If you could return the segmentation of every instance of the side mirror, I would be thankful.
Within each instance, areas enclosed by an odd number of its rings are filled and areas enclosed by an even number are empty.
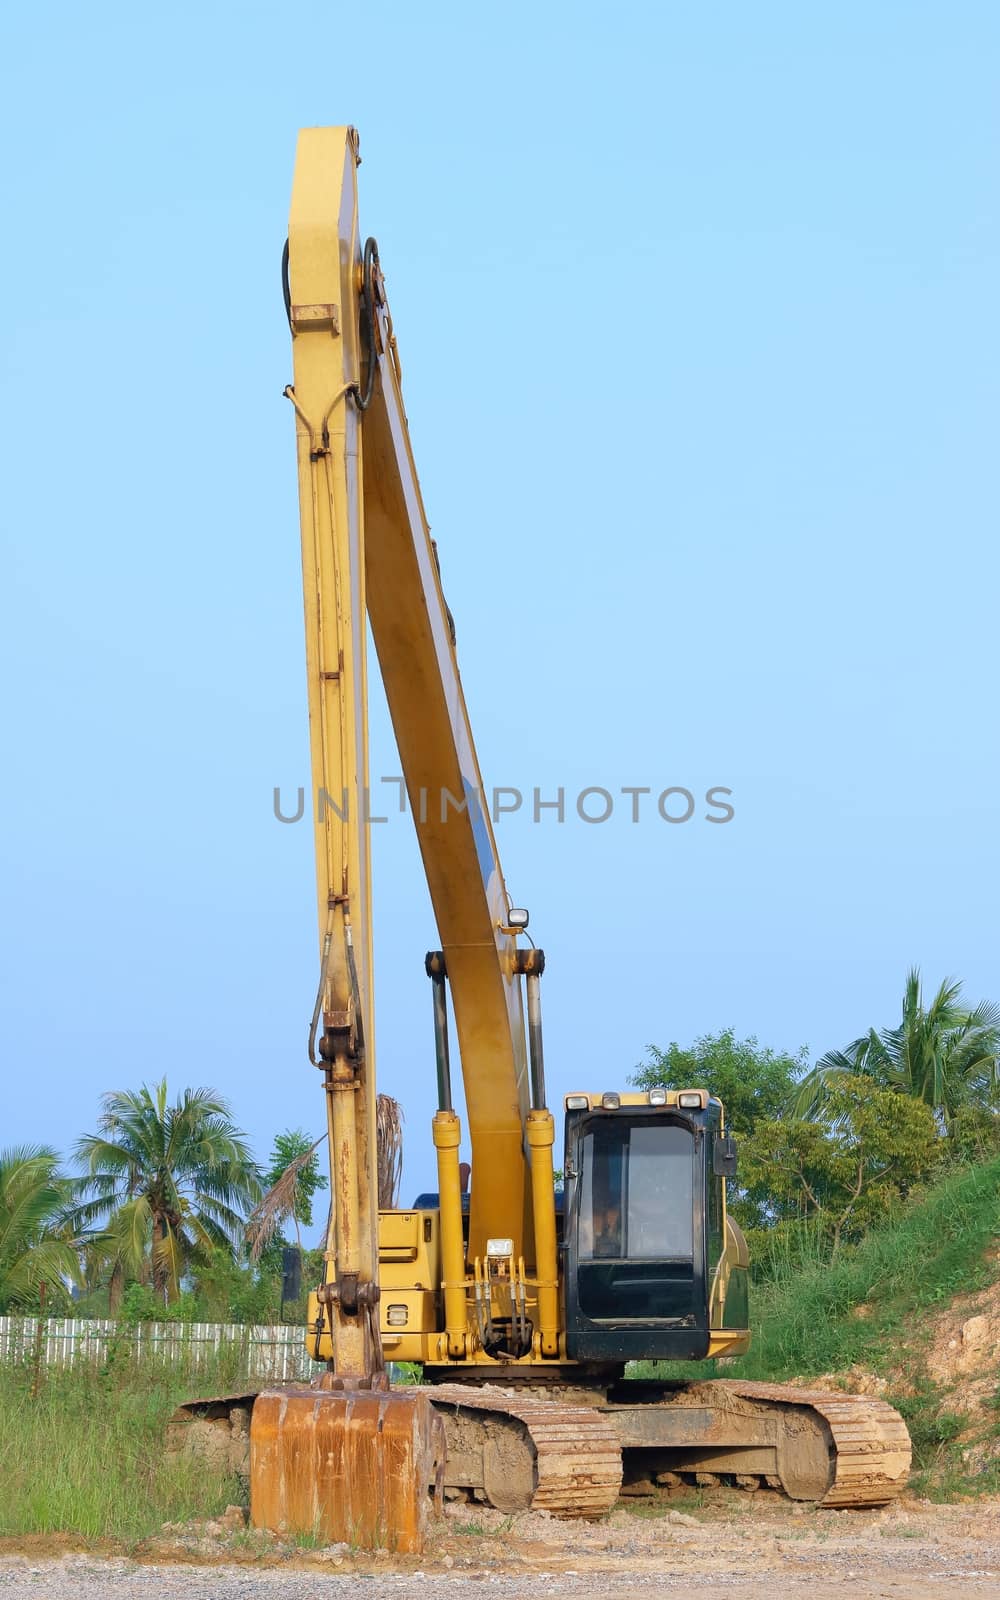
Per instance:
[[[735,1178],[737,1171],[737,1145],[732,1136],[728,1135],[716,1136],[713,1146],[713,1175],[729,1178]]]

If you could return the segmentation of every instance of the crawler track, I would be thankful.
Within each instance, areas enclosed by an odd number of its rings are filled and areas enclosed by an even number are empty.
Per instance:
[[[712,1384],[746,1401],[790,1411],[807,1408],[822,1419],[831,1434],[832,1482],[817,1503],[826,1507],[860,1507],[884,1504],[899,1495],[907,1484],[911,1458],[911,1442],[903,1419],[887,1402],[870,1396],[854,1396],[833,1391],[800,1389],[780,1384],[714,1380]]]
[[[481,1425],[486,1494],[501,1509],[544,1509],[559,1517],[596,1517],[608,1511],[617,1501],[622,1478],[621,1448],[614,1426],[596,1410],[586,1406],[511,1395],[491,1386],[436,1384],[430,1392],[431,1402],[444,1419],[447,1433],[450,1419],[473,1419]],[[521,1446],[521,1462],[510,1459],[500,1491],[490,1480],[491,1430],[515,1423]],[[445,1483],[451,1479],[446,1465]]]

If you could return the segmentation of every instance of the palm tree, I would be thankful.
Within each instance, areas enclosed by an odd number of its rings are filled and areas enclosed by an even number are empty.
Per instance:
[[[971,1009],[961,1005],[961,982],[946,978],[926,1009],[923,1004],[919,969],[908,972],[899,1027],[878,1031],[872,1029],[840,1051],[828,1052],[802,1081],[795,1096],[794,1115],[821,1116],[824,1089],[847,1074],[868,1076],[881,1085],[919,1099],[932,1108],[947,1127],[962,1104],[989,1102],[995,1095],[1000,1081],[1000,1007],[984,1002]]]
[[[86,1197],[73,1213],[78,1224],[98,1229],[93,1242],[113,1263],[110,1298],[118,1301],[125,1278],[151,1282],[155,1293],[166,1302],[177,1298],[185,1271],[198,1251],[218,1246],[231,1252],[241,1233],[245,1211],[260,1197],[259,1175],[244,1137],[233,1125],[229,1105],[211,1089],[186,1089],[171,1106],[165,1079],[151,1088],[144,1085],[138,1092],[116,1091],[105,1095],[97,1133],[78,1140],[75,1157],[84,1170],[79,1192]]]
[[[0,1312],[35,1305],[42,1285],[54,1296],[65,1297],[67,1281],[78,1278],[78,1256],[64,1230],[64,1219],[71,1196],[71,1181],[59,1174],[57,1153],[46,1147],[15,1147],[0,1152]]]

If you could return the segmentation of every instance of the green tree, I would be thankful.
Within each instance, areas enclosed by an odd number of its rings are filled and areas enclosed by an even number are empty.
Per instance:
[[[760,1124],[741,1153],[741,1179],[750,1202],[757,1206],[759,1219],[778,1225],[792,1221],[818,1224],[834,1254],[844,1239],[857,1237],[874,1223],[885,1217],[914,1184],[925,1178],[942,1156],[941,1142],[932,1110],[921,1101],[881,1086],[865,1076],[842,1074],[827,1088],[824,1103],[829,1122],[785,1118]]]
[[[78,1226],[96,1230],[95,1245],[113,1261],[111,1297],[115,1302],[125,1281],[150,1282],[158,1304],[175,1301],[180,1294],[181,1280],[198,1253],[220,1248],[231,1253],[241,1233],[244,1213],[260,1196],[259,1175],[243,1135],[234,1126],[228,1104],[213,1089],[187,1089],[170,1105],[165,1080],[136,1092],[116,1091],[105,1095],[97,1132],[79,1140],[74,1155],[84,1171],[74,1218]]]
[[[288,1130],[276,1137],[271,1157],[271,1165],[264,1179],[264,1193],[248,1220],[245,1231],[245,1241],[249,1247],[251,1262],[255,1265],[264,1261],[265,1253],[269,1253],[272,1264],[279,1259],[280,1246],[285,1243],[282,1227],[290,1219],[293,1223],[300,1256],[302,1251],[301,1224],[312,1224],[312,1198],[317,1191],[326,1187],[326,1180],[319,1171],[317,1151],[327,1135],[312,1143],[301,1130]]]
[[[203,1319],[248,1324],[277,1322],[281,1292],[281,1258],[279,1249],[276,1263],[266,1255],[255,1265],[247,1262],[245,1254],[235,1258],[229,1250],[215,1249],[199,1253],[191,1273],[198,1312]]]
[[[946,1127],[950,1125],[961,1106],[994,1102],[1000,1080],[1000,1007],[984,1002],[970,1009],[961,1003],[962,983],[946,978],[927,1007],[923,1002],[919,969],[911,969],[907,976],[900,1025],[880,1031],[872,1029],[840,1051],[828,1052],[802,1081],[793,1098],[795,1115],[828,1119],[827,1099],[829,1091],[846,1077],[861,1075],[881,1086],[921,1101],[938,1114]]]
[[[969,1103],[959,1107],[949,1125],[948,1134],[948,1154],[956,1162],[974,1164],[992,1161],[1000,1154],[1000,1115],[991,1106]]]
[[[327,1179],[321,1172],[317,1144],[300,1129],[284,1131],[275,1136],[270,1158],[270,1164],[262,1179],[265,1193],[279,1184],[294,1163],[293,1181],[287,1215],[300,1226],[311,1227],[313,1223],[312,1201],[316,1193],[327,1188]]]
[[[728,1129],[742,1139],[752,1134],[758,1122],[778,1117],[808,1065],[808,1052],[804,1046],[795,1056],[761,1046],[756,1038],[737,1039],[732,1028],[699,1037],[686,1049],[673,1041],[665,1050],[649,1045],[645,1062],[640,1064],[630,1081],[642,1090],[661,1085],[669,1088],[704,1087],[723,1102]]]
[[[49,1302],[67,1300],[67,1283],[79,1278],[79,1260],[70,1234],[64,1220],[72,1197],[72,1182],[59,1173],[57,1153],[47,1147],[14,1147],[0,1152],[0,1313],[37,1307],[40,1289],[44,1284]]]

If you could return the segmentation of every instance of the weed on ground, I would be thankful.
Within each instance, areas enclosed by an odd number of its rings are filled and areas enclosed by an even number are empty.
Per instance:
[[[165,1424],[178,1403],[187,1398],[223,1392],[236,1376],[225,1368],[200,1374],[194,1382],[175,1366],[146,1360],[140,1367],[112,1362],[102,1367],[84,1365],[44,1371],[38,1393],[33,1393],[32,1373],[22,1367],[0,1367],[0,1535],[74,1533],[87,1538],[112,1538],[127,1543],[155,1534],[164,1522],[219,1515],[228,1504],[246,1503],[246,1485],[197,1459],[164,1453]]]

